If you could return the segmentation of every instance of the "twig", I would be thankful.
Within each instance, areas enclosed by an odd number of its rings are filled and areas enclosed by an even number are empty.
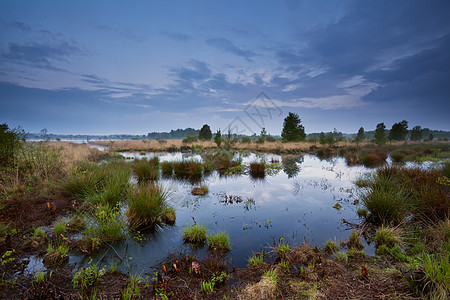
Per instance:
[[[120,259],[122,262],[123,260],[123,259],[114,248],[113,246],[108,243],[106,243],[115,253]]]

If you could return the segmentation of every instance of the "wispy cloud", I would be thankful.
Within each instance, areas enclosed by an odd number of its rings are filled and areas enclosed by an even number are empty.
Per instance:
[[[230,40],[223,38],[210,38],[206,40],[207,44],[217,48],[223,51],[245,58],[247,61],[252,62],[252,58],[257,55],[255,53],[249,50],[245,50],[240,48],[233,44]]]

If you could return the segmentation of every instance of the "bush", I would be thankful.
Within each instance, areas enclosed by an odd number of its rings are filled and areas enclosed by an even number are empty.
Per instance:
[[[215,234],[208,235],[207,237],[209,248],[209,249],[216,250],[221,250],[228,251],[230,248],[229,235],[222,231],[220,231]]]
[[[381,148],[374,148],[372,149],[366,149],[362,150],[359,154],[359,163],[360,163],[367,167],[374,167],[379,165],[385,162],[388,156],[386,150]]]
[[[187,227],[183,229],[183,238],[186,242],[194,244],[202,244],[205,242],[206,238],[206,233],[207,231],[205,226],[196,224],[191,225],[193,226],[187,226]]]
[[[249,143],[247,144],[251,143],[251,141],[250,137],[244,136],[243,138],[242,136],[241,143]]]
[[[128,210],[126,214],[129,222],[130,226],[136,228],[145,225],[152,225],[161,220],[164,216],[164,212],[166,211],[167,205],[166,201],[168,197],[168,193],[162,187],[152,184],[150,185],[141,185],[130,189],[127,196],[128,202]]]
[[[191,143],[196,142],[198,141],[198,137],[196,136],[188,136],[182,140],[182,143]]]

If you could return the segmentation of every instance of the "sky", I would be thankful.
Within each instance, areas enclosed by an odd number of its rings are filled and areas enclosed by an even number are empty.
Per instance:
[[[14,1],[0,0],[0,123],[7,123],[11,128],[20,126],[29,132],[38,132],[44,128],[54,134],[140,134],[190,127],[198,129],[207,123],[213,131],[220,129],[242,134],[259,134],[263,126],[269,134],[281,134],[284,118],[291,112],[297,113],[307,133],[336,130],[347,133],[356,133],[360,127],[373,131],[378,123],[384,122],[388,129],[396,122],[407,120],[410,128],[419,125],[423,128],[450,130],[450,1],[425,0],[407,1],[394,0],[342,1],[311,0],[261,1],[142,1],[59,1]]]

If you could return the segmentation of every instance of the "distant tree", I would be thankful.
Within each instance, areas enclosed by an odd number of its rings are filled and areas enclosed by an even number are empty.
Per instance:
[[[288,116],[284,119],[283,129],[281,134],[283,141],[298,141],[305,140],[306,136],[304,128],[301,124],[301,121],[299,117],[296,113],[289,112]]]
[[[324,132],[320,132],[319,137],[319,143],[321,144],[325,144],[327,143],[326,136]]]
[[[408,132],[408,122],[405,120],[401,121],[401,122],[393,124],[391,129],[389,133],[388,139],[391,141],[393,140],[400,141],[404,141]]]
[[[356,137],[355,140],[357,147],[358,147],[359,142],[361,142],[365,140],[365,134],[364,129],[363,127],[359,127],[361,128],[359,129]]]
[[[45,128],[43,128],[40,132],[40,136],[43,142],[44,141],[46,142],[50,140],[49,133],[48,135],[48,130]]]
[[[221,139],[223,140],[225,149],[230,150],[235,141],[233,137],[233,134],[231,133],[231,129],[229,128],[226,135],[225,139]]]
[[[386,138],[386,134],[385,129],[386,127],[384,123],[381,123],[377,124],[374,136],[375,143],[379,145],[385,144],[387,139]]]
[[[217,145],[219,147],[221,146],[222,140],[220,128],[216,133],[214,137],[214,141]]]
[[[418,141],[422,140],[422,130],[421,126],[416,126],[414,127],[413,127],[410,133],[410,140],[413,141]]]
[[[256,141],[256,143],[263,143],[265,142],[267,137],[267,133],[265,129],[265,127],[263,127],[261,131],[260,135]]]
[[[209,125],[205,124],[204,124],[200,131],[198,136],[199,140],[211,140],[212,136],[212,133]]]
[[[433,141],[434,140],[434,136],[432,132],[430,132],[429,135],[428,139],[430,140],[428,141]]]

